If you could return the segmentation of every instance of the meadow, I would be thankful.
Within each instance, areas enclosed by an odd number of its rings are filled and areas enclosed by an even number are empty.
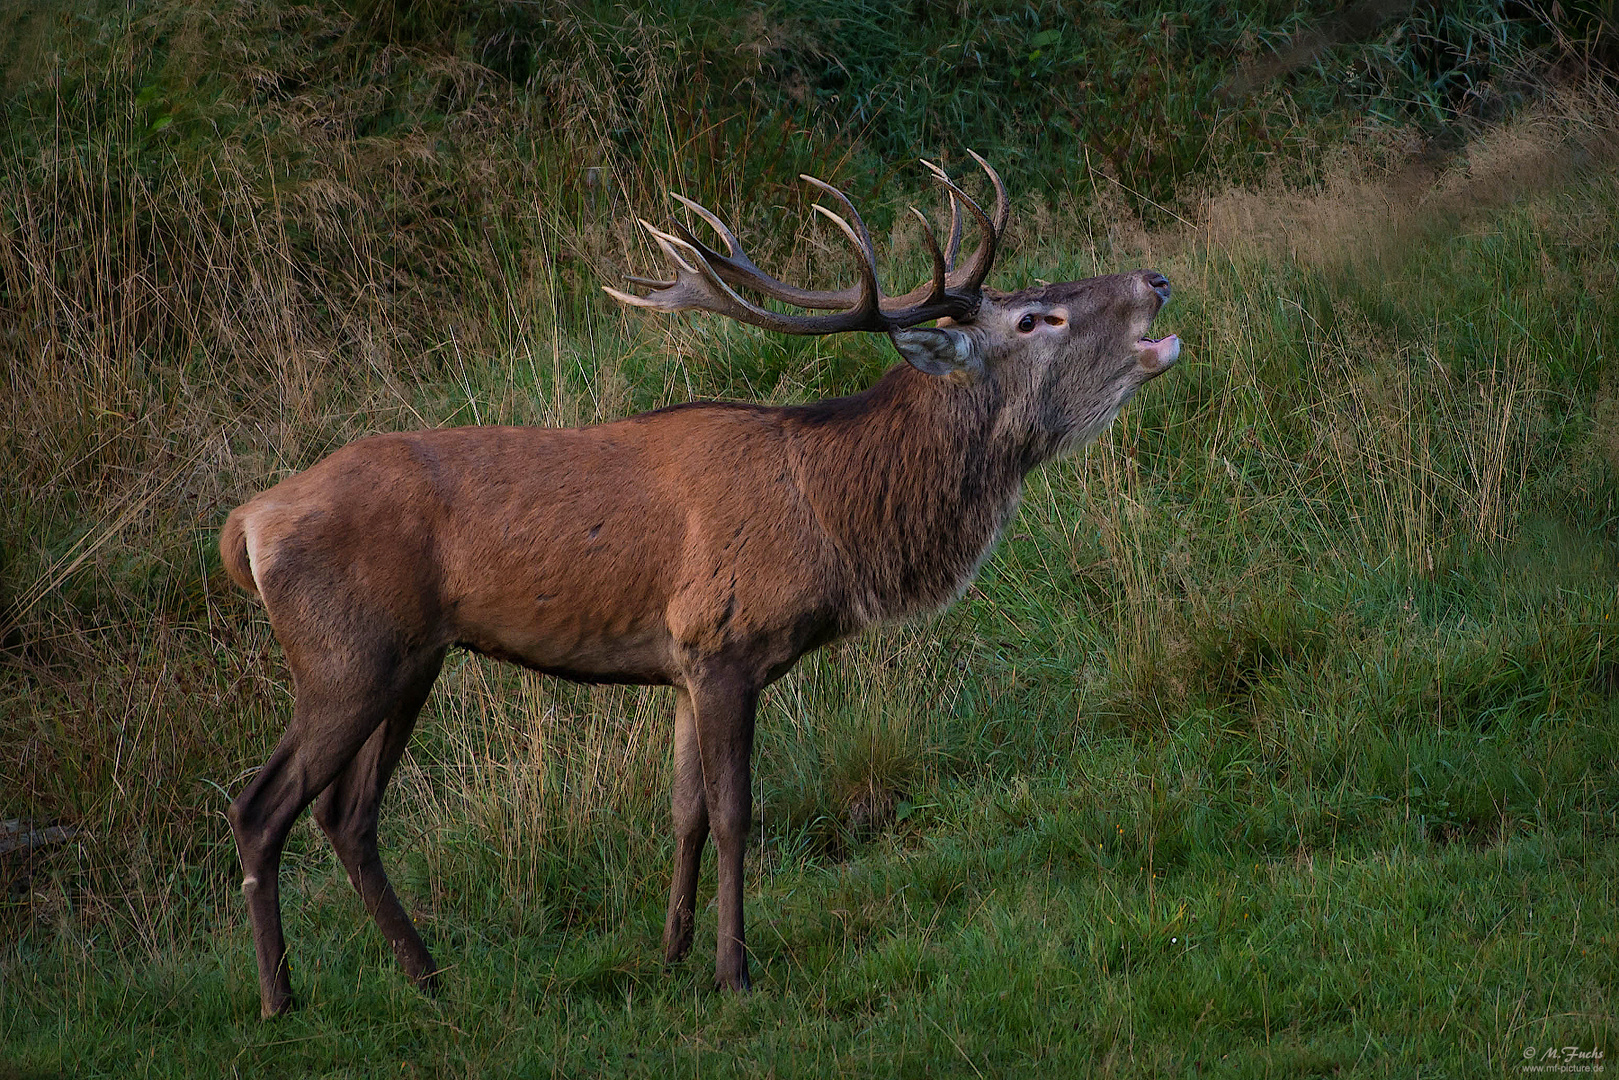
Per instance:
[[[848,0],[712,6],[393,2],[215,3],[45,4],[0,14],[6,129],[0,160],[0,820],[52,840],[0,850],[0,1079],[115,1076],[1506,1076],[1530,1065],[1594,1066],[1619,1049],[1619,578],[1619,108],[1599,3],[1544,21],[1498,6],[987,4],[974,18],[925,2],[896,15]],[[383,811],[383,860],[447,976],[436,998],[409,986],[314,824],[299,823],[282,868],[298,1012],[264,1024],[226,807],[280,736],[292,691],[261,607],[233,590],[218,563],[217,528],[237,503],[364,433],[472,423],[583,424],[701,397],[794,403],[861,389],[895,360],[881,338],[785,339],[704,316],[656,317],[617,309],[598,288],[657,265],[634,219],[666,220],[677,189],[720,211],[765,266],[794,281],[841,284],[849,270],[836,235],[812,221],[800,170],[846,186],[868,217],[889,280],[922,276],[927,253],[904,207],[936,208],[918,153],[963,174],[969,145],[1001,167],[1015,196],[1012,236],[989,284],[1006,289],[1150,265],[1176,285],[1156,330],[1182,336],[1183,358],[1089,448],[1030,476],[1019,513],[976,583],[950,611],[822,649],[768,691],[760,708],[747,903],[754,992],[711,990],[712,855],[705,871],[693,958],[666,972],[658,950],[669,867],[669,690],[570,685],[457,652],[448,661]]]

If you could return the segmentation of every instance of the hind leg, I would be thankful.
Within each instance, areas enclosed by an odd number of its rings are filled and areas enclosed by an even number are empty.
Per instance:
[[[342,773],[315,799],[312,814],[332,843],[368,913],[390,943],[401,966],[417,984],[431,991],[437,969],[411,918],[400,903],[383,868],[378,851],[378,815],[385,788],[404,751],[442,661],[441,655],[421,676],[395,712],[378,727]]]
[[[271,757],[232,804],[228,813],[244,872],[243,890],[247,901],[259,968],[262,1015],[267,1018],[286,1012],[293,1002],[279,903],[279,865],[285,841],[300,812],[347,768],[380,725],[397,713],[418,682],[403,675],[406,664],[396,656],[335,671],[318,669],[288,650],[296,686],[293,719]],[[432,669],[437,670],[438,654],[433,658]]]

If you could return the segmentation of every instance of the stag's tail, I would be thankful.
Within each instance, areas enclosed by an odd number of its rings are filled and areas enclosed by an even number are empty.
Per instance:
[[[220,550],[222,562],[227,573],[236,585],[250,594],[257,596],[259,591],[253,576],[251,564],[248,554],[244,522],[244,507],[237,507],[229,516],[220,534]]]

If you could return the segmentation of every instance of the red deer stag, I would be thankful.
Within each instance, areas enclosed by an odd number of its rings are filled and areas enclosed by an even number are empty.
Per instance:
[[[1139,271],[1001,293],[983,289],[1010,212],[1006,191],[993,170],[974,154],[995,189],[993,217],[936,168],[954,216],[946,252],[923,221],[932,279],[901,297],[881,293],[869,235],[849,199],[826,183],[804,176],[847,217],[815,205],[848,239],[858,256],[859,283],[843,290],[807,291],[766,276],[715,214],[676,195],[724,241],[723,255],[677,224],[671,234],[646,226],[670,262],[673,280],[629,279],[650,295],[606,291],[623,303],[665,312],[699,309],[787,334],[886,332],[903,360],[864,393],[793,407],[697,401],[582,429],[476,427],[381,435],[357,441],[234,510],[221,533],[222,562],[235,583],[262,599],[296,686],[292,719],[277,748],[228,810],[244,871],[265,1017],[286,1011],[293,1001],[278,901],[279,858],[292,823],[309,803],[366,907],[415,981],[430,985],[436,966],[384,873],[377,847],[378,806],[448,649],[458,646],[580,682],[672,685],[675,691],[672,810],[676,849],[663,947],[670,963],[690,950],[701,852],[711,835],[718,849],[717,984],[736,990],[749,986],[743,919],[743,854],[751,817],[750,760],[758,695],[807,652],[879,621],[943,607],[966,588],[1017,506],[1023,477],[1035,466],[1096,436],[1140,387],[1176,361],[1179,341],[1143,336],[1171,290],[1163,275]],[[957,268],[963,206],[983,232],[980,247]],[[742,298],[734,287],[824,314],[783,314]]]

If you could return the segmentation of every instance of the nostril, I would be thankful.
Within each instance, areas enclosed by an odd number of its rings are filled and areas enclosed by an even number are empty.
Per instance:
[[[1145,277],[1146,283],[1158,293],[1166,302],[1169,298],[1171,290],[1169,282],[1162,274],[1155,272],[1150,272]]]

